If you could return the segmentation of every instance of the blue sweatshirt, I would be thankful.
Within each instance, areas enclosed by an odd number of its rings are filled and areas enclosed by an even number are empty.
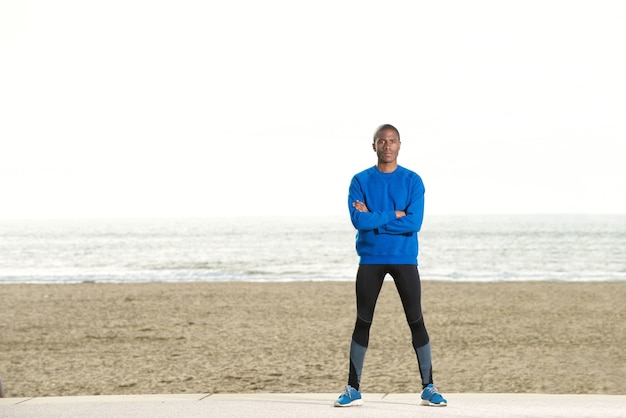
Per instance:
[[[360,258],[360,264],[406,264],[417,265],[418,247],[417,233],[421,228],[423,218],[425,189],[422,180],[418,174],[399,165],[392,173],[382,173],[374,166],[355,175],[350,183],[348,202],[352,224],[357,229],[356,240],[356,250]],[[370,212],[360,212],[351,205],[357,200],[364,202]],[[395,210],[406,211],[406,216],[396,219]]]

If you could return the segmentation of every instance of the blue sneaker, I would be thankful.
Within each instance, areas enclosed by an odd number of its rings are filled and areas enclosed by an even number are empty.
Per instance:
[[[347,385],[343,392],[335,402],[334,405],[336,407],[343,407],[363,405],[363,401],[360,392],[356,389],[349,385]]]
[[[443,397],[437,390],[435,386],[431,383],[424,389],[421,395],[421,400],[420,404],[427,406],[447,406],[447,401]]]

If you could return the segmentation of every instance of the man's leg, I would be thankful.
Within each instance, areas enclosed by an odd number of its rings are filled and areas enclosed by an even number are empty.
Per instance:
[[[433,383],[432,372],[432,363],[431,352],[428,333],[425,326],[421,308],[421,288],[419,275],[417,266],[413,265],[394,265],[390,271],[401,299],[405,313],[412,335],[412,344],[416,353],[423,388],[429,384]]]
[[[380,265],[359,265],[356,280],[356,294],[357,316],[350,347],[350,366],[348,384],[358,390],[360,386],[360,383],[365,356],[369,341],[369,333],[373,318],[375,306],[386,274],[384,267]]]

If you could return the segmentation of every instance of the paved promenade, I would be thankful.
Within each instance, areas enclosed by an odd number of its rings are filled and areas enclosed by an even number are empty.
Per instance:
[[[364,406],[336,408],[331,405],[338,394],[189,394],[55,397],[25,398],[0,398],[0,417],[18,418],[23,417],[190,417],[271,417],[275,418],[286,417],[308,418],[319,417],[399,418],[404,417],[499,417],[626,417],[626,395],[559,395],[537,394],[472,394],[466,393],[446,394],[449,405],[445,407],[432,407],[420,406],[418,396],[414,394],[364,394]]]

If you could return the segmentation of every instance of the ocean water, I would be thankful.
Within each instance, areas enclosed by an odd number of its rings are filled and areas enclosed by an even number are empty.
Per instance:
[[[355,231],[347,217],[267,217],[184,219],[0,221],[0,283],[159,282],[217,281],[354,281],[358,260],[354,246]],[[626,281],[626,215],[536,215],[454,216],[432,215],[426,217],[420,236],[420,274],[423,280],[484,281],[555,280],[564,281]]]

